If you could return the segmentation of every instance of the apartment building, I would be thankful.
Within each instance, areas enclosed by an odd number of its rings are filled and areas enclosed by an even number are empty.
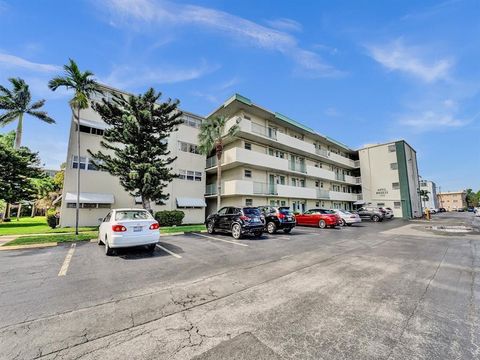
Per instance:
[[[428,192],[427,197],[428,195],[428,200],[422,199],[422,204],[424,208],[432,208],[437,209],[440,207],[437,195],[437,189],[436,184],[432,181],[420,179],[420,190],[424,190]]]
[[[422,207],[419,192],[419,180],[416,153],[414,149],[408,144],[404,140],[381,144],[370,145],[358,151],[360,164],[361,180],[361,185],[364,203],[376,206],[389,207],[393,209],[395,217],[407,218],[422,217]]]
[[[225,147],[222,162],[222,205],[233,205],[256,206],[268,204],[283,206],[290,206],[292,210],[301,212],[314,207],[346,209],[352,209],[354,203],[362,198],[359,175],[358,153],[344,145],[305,126],[279,113],[270,111],[255,104],[248,98],[235,94],[208,116],[228,116],[227,129],[236,124],[240,127],[236,138],[225,140]],[[213,155],[207,158],[206,169],[207,184],[206,188],[207,214],[216,211],[216,184],[217,160]]]
[[[463,209],[467,207],[466,196],[466,191],[462,190],[463,191],[444,192],[438,193],[438,197],[439,207],[445,208],[448,211],[456,211],[459,209]]]
[[[131,195],[123,189],[117,178],[104,171],[99,171],[92,162],[88,154],[87,148],[94,152],[99,150],[106,151],[99,146],[103,133],[107,126],[93,109],[82,110],[79,127],[72,121],[69,137],[60,221],[61,227],[74,226],[77,193],[76,188],[76,178],[77,168],[80,167],[81,190],[80,195],[80,226],[97,225],[98,219],[105,216],[111,208],[142,208],[141,199]],[[205,156],[198,154],[197,148],[199,128],[203,118],[197,115],[187,112],[183,112],[184,123],[178,126],[178,130],[172,133],[168,139],[168,148],[171,152],[171,156],[177,156],[176,160],[172,165],[173,171],[180,176],[172,181],[165,190],[171,195],[164,206],[152,203],[153,211],[178,209],[185,212],[184,223],[200,223],[204,221],[205,209],[204,191],[205,187]],[[80,158],[77,157],[77,132],[79,128],[80,134],[80,141],[81,147]],[[121,92],[115,89],[104,87],[106,92]]]

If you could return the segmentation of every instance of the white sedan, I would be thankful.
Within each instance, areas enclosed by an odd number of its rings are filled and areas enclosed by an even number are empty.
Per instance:
[[[120,248],[146,245],[149,251],[153,252],[156,245],[159,241],[160,232],[158,223],[148,211],[141,209],[112,209],[102,221],[99,228],[99,236],[98,240],[99,244],[105,244],[105,251],[106,255],[112,255],[115,248]]]
[[[340,225],[344,226],[346,225],[350,226],[355,223],[359,223],[362,221],[359,215],[357,214],[352,213],[348,211],[337,209],[333,209],[331,210],[340,217],[341,221]]]

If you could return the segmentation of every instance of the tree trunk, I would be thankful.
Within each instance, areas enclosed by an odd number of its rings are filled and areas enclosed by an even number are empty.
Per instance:
[[[143,208],[151,213],[152,213],[151,204],[150,200],[146,198],[142,195],[142,206]]]
[[[17,221],[19,221],[20,217],[20,216],[22,205],[23,204],[19,203],[17,211]]]
[[[222,152],[217,152],[217,211],[220,210],[221,206],[221,190],[222,192],[221,183],[221,164]]]
[[[31,217],[34,218],[35,216],[35,201],[33,201],[32,204]]]
[[[78,228],[79,230],[79,214],[80,192],[80,139],[80,108],[78,108],[77,111],[77,128],[76,126],[77,134],[77,165],[78,163],[77,170],[77,188],[76,209],[75,229],[75,233],[76,237],[77,237],[79,233]]]
[[[4,219],[6,218],[10,218],[10,210],[11,206],[10,203],[7,202],[6,204],[5,213],[3,217]]]
[[[15,149],[18,149],[21,145],[23,130],[23,114],[20,114],[18,118],[15,140]]]

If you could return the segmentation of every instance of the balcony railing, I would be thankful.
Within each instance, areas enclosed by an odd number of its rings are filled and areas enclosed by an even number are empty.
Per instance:
[[[289,168],[290,170],[299,172],[306,173],[306,166],[304,162],[297,162],[289,161]]]
[[[207,184],[206,187],[205,195],[207,196],[209,195],[213,195],[217,194],[217,184]]]
[[[324,157],[328,158],[330,154],[326,149],[321,149],[315,148],[315,150],[316,154]]]
[[[275,140],[277,139],[277,130],[272,128],[265,127],[258,124],[252,122],[251,124],[251,128],[252,132]]]
[[[339,181],[345,181],[345,175],[340,173],[335,173],[335,179]]]
[[[361,184],[362,182],[361,177],[356,177],[355,180],[356,180],[356,184]]]
[[[277,195],[277,187],[275,183],[271,183],[253,182],[253,194],[262,195]]]
[[[317,189],[317,198],[320,199],[330,199],[330,194],[328,190],[322,189]]]
[[[355,168],[359,168],[360,166],[360,161],[359,160],[355,160],[354,162],[354,166]]]
[[[213,156],[206,159],[206,168],[210,168],[213,167],[217,165],[217,160],[216,156]]]

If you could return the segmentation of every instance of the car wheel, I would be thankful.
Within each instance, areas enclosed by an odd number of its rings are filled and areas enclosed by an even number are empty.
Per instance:
[[[372,221],[377,222],[381,221],[380,220],[380,217],[377,215],[373,215],[372,217]]]
[[[348,226],[352,226],[352,224],[350,223],[345,224]]]
[[[210,234],[214,234],[215,232],[214,223],[213,221],[209,221],[207,225],[207,232]]]
[[[241,233],[241,228],[240,224],[237,223],[232,226],[232,236],[236,239],[240,239],[242,234]]]
[[[157,244],[151,244],[147,246],[147,250],[149,253],[153,253],[155,251],[156,245]]]
[[[101,239],[100,235],[99,234],[98,241],[98,245],[103,245],[104,243]]]
[[[290,233],[292,229],[290,228],[286,228],[282,230],[284,231],[282,232],[286,233]]]
[[[273,234],[277,231],[277,227],[275,223],[273,222],[268,222],[267,226],[267,230],[269,234]]]
[[[343,218],[340,223],[341,226],[346,226],[347,224],[345,220]]]
[[[112,256],[113,254],[113,249],[111,248],[110,247],[108,243],[107,239],[105,239],[105,254],[108,256]]]
[[[253,233],[255,237],[260,238],[262,235],[263,231],[257,231]]]
[[[320,220],[318,224],[319,228],[324,229],[326,226],[326,222],[324,220]]]

